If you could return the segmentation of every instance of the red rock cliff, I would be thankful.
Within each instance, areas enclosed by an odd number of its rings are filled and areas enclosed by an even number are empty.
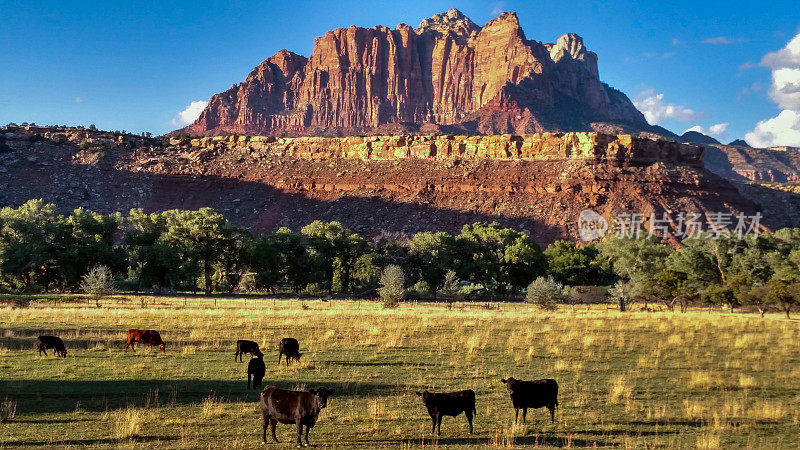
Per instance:
[[[283,50],[263,62],[241,83],[211,98],[208,105],[196,122],[184,130],[192,134],[204,135],[226,132],[273,135],[278,134],[311,134],[338,135],[426,129],[470,133],[526,133],[546,131],[652,131],[645,119],[625,95],[603,84],[599,79],[596,54],[587,50],[579,36],[567,33],[554,44],[545,44],[527,39],[515,13],[504,13],[480,28],[456,9],[425,19],[416,30],[402,23],[393,29],[384,26],[339,28],[315,39],[313,54],[308,58]]]

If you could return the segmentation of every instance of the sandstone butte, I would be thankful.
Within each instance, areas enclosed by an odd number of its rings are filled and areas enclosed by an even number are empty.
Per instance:
[[[307,58],[283,49],[258,65],[243,82],[213,96],[199,118],[192,124],[177,132],[195,135],[213,135],[227,132],[260,135],[316,135],[395,134],[425,132],[453,134],[521,134],[548,131],[648,132],[673,136],[667,130],[649,125],[625,94],[600,82],[596,54],[586,49],[580,36],[570,33],[563,35],[553,44],[527,39],[514,12],[506,12],[480,28],[455,8],[422,21],[417,28],[401,23],[394,30],[384,26],[339,28],[315,39],[312,55]]]

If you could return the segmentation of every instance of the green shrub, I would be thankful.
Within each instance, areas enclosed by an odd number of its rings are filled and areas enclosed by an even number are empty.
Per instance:
[[[111,271],[105,265],[99,265],[92,268],[87,274],[83,276],[80,286],[81,290],[85,293],[91,295],[96,298],[101,298],[107,295],[113,294],[115,291],[114,280]]]
[[[552,310],[556,309],[557,304],[564,300],[564,288],[562,284],[554,280],[551,275],[546,278],[540,276],[528,285],[526,293],[526,301],[534,304],[544,310]]]
[[[400,267],[396,265],[388,265],[381,274],[379,292],[385,308],[394,308],[398,306],[405,293],[404,287],[405,279],[404,273]]]

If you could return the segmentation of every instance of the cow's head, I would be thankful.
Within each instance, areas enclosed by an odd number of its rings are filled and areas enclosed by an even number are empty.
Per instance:
[[[315,395],[316,404],[317,408],[321,410],[327,406],[327,400],[329,396],[333,395],[334,391],[333,389],[326,389],[325,387],[321,387],[315,390],[310,390],[311,393]]]
[[[160,350],[165,353],[165,343],[162,341],[158,346],[159,350]]]
[[[422,392],[416,392],[417,396],[421,397],[423,404],[427,406],[429,398],[431,397],[431,393],[426,390]]]
[[[516,385],[518,380],[512,377],[507,378],[509,379],[501,379],[501,382],[505,384],[509,393],[513,395],[514,389]]]
[[[262,358],[264,356],[260,349],[255,349],[254,353],[253,353],[256,358]]]

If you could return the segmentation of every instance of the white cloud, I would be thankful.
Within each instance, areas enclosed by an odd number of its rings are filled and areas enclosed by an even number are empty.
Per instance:
[[[650,124],[657,125],[668,119],[674,119],[680,121],[689,122],[695,120],[698,115],[695,111],[682,105],[669,104],[664,102],[664,94],[660,93],[656,93],[651,89],[641,92],[633,101],[634,105],[643,113]]]
[[[504,6],[503,2],[500,2],[496,3],[493,9],[490,14],[493,16],[497,16],[504,12],[503,6]]]
[[[75,97],[74,102],[78,104],[83,103],[84,99],[81,97]]]
[[[783,49],[768,53],[761,59],[761,65],[772,69],[772,82],[769,95],[782,111],[775,117],[759,121],[753,130],[745,135],[745,139],[751,146],[758,147],[785,146],[800,146],[800,32],[789,41]]]
[[[748,70],[755,67],[755,65],[753,62],[747,61],[739,66],[739,70],[745,71],[743,70]]]
[[[172,119],[172,126],[184,126],[193,123],[200,115],[207,105],[208,101],[192,101],[185,109],[177,114],[177,116]]]
[[[674,38],[671,40],[671,44],[674,46],[680,45],[681,43],[680,39]]]
[[[714,37],[705,39],[701,42],[703,43],[715,45],[727,45],[732,43],[734,42],[730,39],[726,37],[722,36],[717,36],[719,37]]]
[[[753,131],[749,132],[745,135],[745,139],[752,147],[793,146],[800,146],[800,113],[789,110],[783,110],[776,117],[761,121],[757,124]]]
[[[700,125],[696,125],[684,131],[684,133],[689,131],[693,131],[701,133],[709,136],[718,137],[723,137],[729,125],[728,121],[721,123],[712,125],[707,128],[703,127]]]

